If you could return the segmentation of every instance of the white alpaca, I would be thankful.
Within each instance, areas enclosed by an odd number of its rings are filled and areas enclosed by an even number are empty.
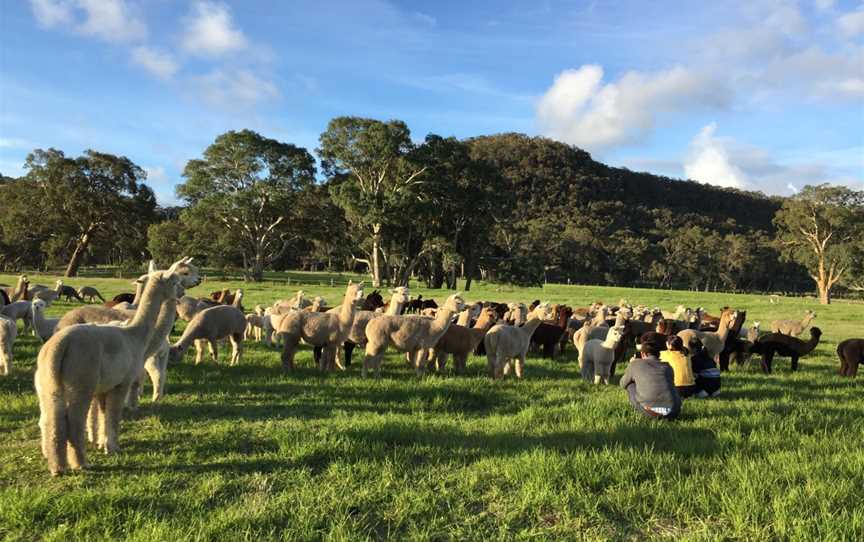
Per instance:
[[[45,301],[37,298],[32,301],[32,309],[33,326],[38,337],[44,342],[48,340],[54,333],[60,318],[45,318],[44,312],[47,305]]]
[[[13,345],[17,335],[17,326],[16,321],[4,316],[0,316],[0,375],[8,375],[13,359]]]
[[[71,463],[72,468],[87,468],[85,449],[87,413],[93,397],[97,397],[104,418],[99,437],[99,447],[109,453],[119,451],[118,436],[122,408],[132,382],[139,377],[143,366],[147,347],[155,332],[155,324],[163,303],[175,297],[179,278],[174,272],[178,263],[165,272],[156,272],[150,276],[141,305],[131,323],[124,327],[118,326],[82,325],[65,328],[50,338],[40,350],[34,379],[40,404],[42,433],[42,449],[47,458],[50,471],[55,475],[64,472]],[[68,453],[70,448],[72,453],[71,462]]]
[[[186,327],[181,337],[171,348],[169,358],[171,362],[180,362],[187,349],[194,343],[196,347],[196,353],[195,364],[201,363],[203,356],[203,345],[207,343],[213,361],[218,361],[218,352],[217,341],[224,338],[228,338],[232,346],[230,365],[235,365],[239,364],[243,349],[242,341],[246,326],[245,315],[238,308],[228,305],[218,305],[199,312]]]
[[[774,320],[771,324],[771,331],[773,332],[796,337],[802,334],[816,317],[816,313],[810,310],[806,310],[804,318],[800,321],[792,320]]]
[[[536,329],[545,320],[552,317],[548,303],[541,303],[529,314],[526,323],[520,327],[498,324],[492,327],[485,336],[484,340],[490,376],[497,379],[509,374],[511,361],[515,364],[515,373],[517,378],[522,378],[524,374],[524,368],[531,337]]]
[[[26,333],[32,326],[32,306],[30,301],[22,300],[20,301],[14,301],[0,309],[0,315],[4,316],[14,321],[22,320],[23,324],[23,333]]]
[[[615,358],[615,351],[623,335],[623,327],[615,326],[608,330],[608,334],[604,340],[594,339],[588,340],[580,354],[580,365],[583,378],[590,383],[592,375],[595,384],[608,384],[611,366]]]
[[[449,296],[443,307],[439,309],[434,319],[413,315],[383,315],[370,321],[366,327],[366,351],[362,373],[365,378],[370,369],[374,369],[376,376],[380,376],[380,368],[383,356],[388,346],[392,346],[399,351],[410,353],[418,376],[423,374],[429,349],[433,348],[439,339],[451,325],[452,317],[463,309],[464,302],[459,293]]]

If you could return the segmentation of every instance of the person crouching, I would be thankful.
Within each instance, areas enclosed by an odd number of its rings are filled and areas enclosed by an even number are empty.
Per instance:
[[[677,418],[680,414],[682,402],[674,383],[674,374],[672,368],[658,359],[660,350],[656,340],[655,333],[650,332],[644,334],[640,339],[638,356],[631,360],[620,382],[621,387],[626,390],[631,404],[636,411],[650,418],[670,420]]]
[[[660,361],[667,363],[672,367],[674,375],[674,382],[678,392],[682,398],[688,398],[698,392],[694,373],[689,356],[689,351],[684,345],[682,339],[675,335],[669,335],[666,340],[666,350],[661,352],[659,356]]]

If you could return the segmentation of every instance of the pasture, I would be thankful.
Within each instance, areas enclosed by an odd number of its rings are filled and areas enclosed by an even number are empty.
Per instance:
[[[825,308],[812,299],[782,299],[774,305],[764,296],[571,286],[520,289],[477,283],[465,300],[524,301],[539,299],[584,306],[598,299],[614,304],[621,298],[670,310],[680,303],[716,312],[723,304],[747,310],[747,322],[800,317],[807,308],[814,309],[824,338],[814,353],[802,359],[800,371],[792,375],[787,359],[775,359],[774,375],[762,375],[757,361],[724,374],[722,396],[712,400],[687,399],[680,421],[660,424],[634,414],[619,386],[597,387],[580,381],[573,346],[557,361],[529,358],[525,381],[488,379],[485,358],[471,357],[466,377],[434,373],[418,380],[401,355],[389,351],[380,380],[359,378],[360,350],[348,371],[323,374],[313,367],[311,349],[301,346],[293,374],[282,373],[278,352],[248,341],[240,367],[214,363],[192,364],[192,354],[170,368],[165,398],[155,406],[149,402],[149,381],[139,413],[123,421],[120,455],[104,456],[91,450],[92,471],[51,478],[39,451],[38,406],[31,380],[39,341],[31,335],[18,339],[11,375],[0,379],[0,537],[10,540],[128,539],[133,540],[368,540],[557,540],[860,540],[864,531],[864,383],[837,377],[836,345],[843,339],[864,334],[864,304],[840,301]],[[189,293],[200,297],[221,287],[244,288],[246,308],[290,296],[299,288],[337,304],[345,287],[330,287],[326,276],[293,274],[293,278],[324,283],[287,286],[284,275],[259,285],[209,280]],[[77,278],[67,284],[96,286],[106,298],[131,289],[128,279]],[[56,301],[47,313],[56,316],[80,304]],[[447,292],[413,288],[411,292],[442,300]],[[53,284],[55,277],[31,274],[32,283]],[[12,285],[15,277],[6,275],[0,281]]]

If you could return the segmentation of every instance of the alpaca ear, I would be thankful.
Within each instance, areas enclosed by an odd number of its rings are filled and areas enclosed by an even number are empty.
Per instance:
[[[156,271],[156,268],[154,260],[150,259],[152,260],[149,260],[148,273],[151,273]]]

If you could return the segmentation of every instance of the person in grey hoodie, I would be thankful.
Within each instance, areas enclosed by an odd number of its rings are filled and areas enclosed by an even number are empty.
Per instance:
[[[670,420],[677,418],[680,414],[682,402],[674,384],[674,376],[672,368],[658,359],[659,351],[653,332],[643,334],[640,340],[638,357],[632,359],[620,382],[621,387],[627,391],[630,402],[636,411],[650,418]]]

